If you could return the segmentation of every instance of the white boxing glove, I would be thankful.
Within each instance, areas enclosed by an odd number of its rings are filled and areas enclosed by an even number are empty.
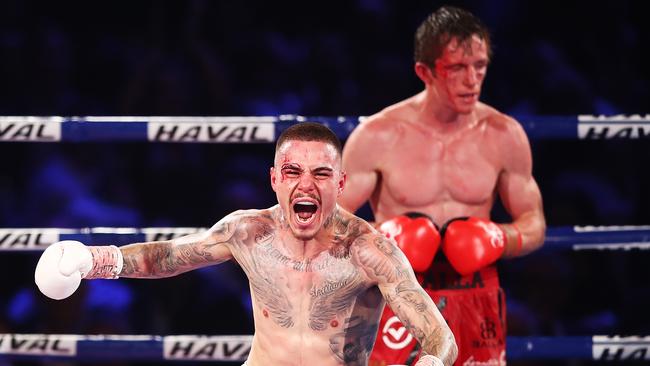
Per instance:
[[[47,248],[41,256],[36,267],[35,274],[35,281],[40,291],[45,295],[53,299],[60,300],[68,297],[74,293],[79,286],[81,279],[93,268],[93,257],[91,252],[88,247],[77,241],[67,240],[54,243]]]
[[[86,246],[79,242],[69,240],[55,243],[49,246],[44,252],[38,262],[35,273],[35,281],[41,292],[50,298],[60,300],[68,297],[74,293],[80,284],[81,278],[92,279],[118,279],[123,267],[124,261],[120,248],[114,246]]]

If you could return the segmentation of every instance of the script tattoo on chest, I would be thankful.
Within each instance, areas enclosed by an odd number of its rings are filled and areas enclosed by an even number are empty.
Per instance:
[[[325,330],[327,326],[333,319],[347,316],[355,299],[364,288],[364,285],[358,272],[348,260],[331,258],[330,265],[316,275],[325,278],[319,282],[315,282],[309,292],[310,299],[309,318],[309,326],[312,330],[319,331]]]
[[[351,261],[350,249],[355,240],[362,236],[360,220],[344,219],[339,215],[334,215],[326,224],[333,228],[332,246],[328,252],[329,256],[322,262],[320,267],[316,269],[318,274],[323,280],[319,282],[315,282],[309,293],[311,299],[309,319],[309,326],[312,330],[319,331],[325,330],[332,319],[339,317],[347,317],[359,293],[365,289],[365,284],[355,265]]]

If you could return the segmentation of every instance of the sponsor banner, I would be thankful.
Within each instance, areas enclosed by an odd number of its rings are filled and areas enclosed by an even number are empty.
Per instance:
[[[183,336],[167,336],[163,338],[164,359],[171,360],[202,360],[225,361],[235,361],[242,362],[246,360],[250,351],[253,336],[249,335],[243,336],[199,336],[185,335]]]
[[[576,233],[597,232],[622,231],[633,231],[646,230],[650,230],[650,225],[615,225],[611,226],[574,226],[574,230]]]
[[[0,354],[25,355],[54,356],[75,356],[77,352],[77,342],[79,339],[79,335],[63,335],[41,334],[0,334]]]
[[[161,117],[151,117],[147,128],[148,140],[156,142],[200,142],[223,143],[267,143],[275,141],[275,117]]]
[[[598,250],[602,251],[607,250],[622,250],[629,251],[634,249],[643,250],[650,250],[650,242],[630,242],[628,243],[596,243],[574,244],[571,249],[575,251],[590,250]]]
[[[0,141],[20,141],[43,142],[52,142],[61,140],[61,123],[64,118],[55,116],[49,117],[23,116],[0,116]]]
[[[599,140],[606,139],[637,139],[650,138],[650,115],[627,115],[605,116],[578,115],[578,135],[579,139]]]
[[[45,228],[41,229],[36,228],[20,229],[13,228],[11,229],[0,229],[0,250],[41,250],[53,243],[60,240],[60,235],[64,232],[71,232],[74,230],[56,229],[49,229]]]
[[[594,360],[609,361],[650,361],[650,336],[592,336],[592,355]]]

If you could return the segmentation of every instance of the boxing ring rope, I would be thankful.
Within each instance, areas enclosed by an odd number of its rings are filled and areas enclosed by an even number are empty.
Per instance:
[[[161,227],[151,228],[118,228],[96,227],[79,229],[59,228],[0,228],[0,251],[34,251],[43,250],[52,243],[63,240],[77,240],[89,245],[104,245],[108,244],[121,245],[137,242],[168,240],[181,236],[202,231],[208,229],[199,227],[165,228]],[[615,250],[650,249],[650,225],[643,226],[569,226],[549,227],[546,232],[546,240],[542,250],[571,250],[575,251],[594,250]]]
[[[186,117],[152,116],[148,117],[106,116],[67,117],[57,116],[0,116],[0,141],[25,142],[88,142],[109,141],[113,142],[128,141],[171,142],[186,143],[265,143],[274,142],[279,133],[293,124],[305,121],[319,122],[328,126],[342,139],[347,138],[351,131],[366,117],[360,116],[315,116],[281,115],[253,117],[249,116],[233,117]],[[613,139],[637,139],[650,137],[650,115],[631,115],[597,116],[589,115],[567,116],[515,116],[531,139],[583,139],[590,140]]]
[[[45,334],[0,334],[0,359],[71,359],[83,361],[115,361],[128,360],[151,361],[222,361],[243,362],[251,349],[252,335],[230,336],[176,335],[172,336],[144,335],[67,335]],[[509,360],[559,360],[572,359],[606,361],[650,360],[650,336],[613,336],[595,335],[589,336],[534,337],[507,336],[507,354]]]
[[[163,117],[95,116],[77,117],[47,116],[0,116],[0,142],[165,142],[188,143],[272,143],[283,130],[296,123],[307,121],[324,123],[344,140],[365,117],[359,116],[315,116],[282,115],[253,117]],[[63,359],[112,361],[116,360],[169,361],[179,360],[243,362],[250,348],[252,336],[148,335],[85,335],[17,334],[0,334],[0,361],[7,359]],[[573,359],[611,361],[634,360],[650,360],[650,335],[622,336],[593,335],[589,336],[519,337],[507,336],[507,356],[509,360],[558,360]],[[166,240],[207,229],[194,227],[178,228],[116,228],[97,227],[80,229],[60,228],[0,228],[0,251],[39,251],[59,240],[78,240],[90,245],[110,244],[121,245],[136,242]],[[580,115],[576,116],[515,116],[531,139],[577,139],[594,140],[617,139],[645,139],[650,137],[650,115],[626,115],[604,116]],[[543,251],[554,250],[574,251],[597,250],[642,250],[650,248],[650,225],[644,226],[565,226],[548,228]]]

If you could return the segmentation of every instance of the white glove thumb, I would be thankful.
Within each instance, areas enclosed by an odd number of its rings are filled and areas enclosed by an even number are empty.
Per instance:
[[[88,248],[80,242],[70,240],[61,242],[63,252],[58,267],[62,275],[69,276],[77,272],[81,272],[82,279],[92,269],[93,261],[92,254]]]

